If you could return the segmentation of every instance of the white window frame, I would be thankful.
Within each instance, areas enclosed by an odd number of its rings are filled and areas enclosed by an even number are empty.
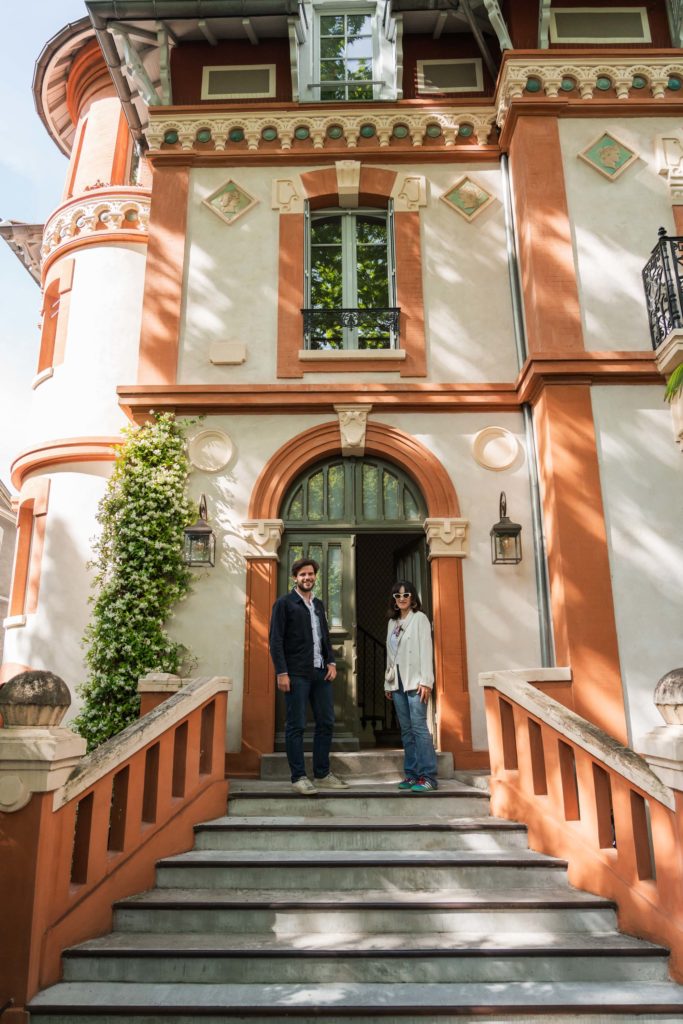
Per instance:
[[[393,202],[390,200],[386,209],[363,207],[349,209],[337,207],[311,211],[308,202],[305,208],[305,263],[304,270],[305,292],[305,308],[309,309],[318,308],[311,305],[312,235],[313,221],[324,216],[339,216],[342,220],[342,270],[343,308],[357,308],[357,295],[355,235],[344,227],[351,218],[364,215],[385,216],[387,237],[387,288],[388,308],[395,308],[397,300],[396,277],[396,263]],[[334,351],[358,351],[358,328],[345,328],[343,330],[343,348]],[[396,336],[392,333],[388,350],[396,350],[398,346]],[[372,349],[368,351],[388,351]]]
[[[206,100],[274,98],[276,94],[276,64],[250,64],[246,65],[203,65],[202,74],[201,99]],[[223,93],[209,92],[209,80],[211,72],[218,71],[253,71],[256,70],[265,70],[269,71],[268,84],[268,92],[249,92]]]
[[[419,94],[440,94],[466,92],[483,91],[483,68],[481,58],[472,58],[460,59],[450,58],[417,60],[417,90]],[[474,64],[476,71],[476,86],[458,86],[446,88],[432,88],[425,84],[424,69],[432,65],[459,65],[462,64]]]
[[[643,7],[575,7],[559,7],[551,9],[550,16],[550,42],[555,43],[569,43],[598,44],[602,42],[610,44],[623,43],[635,44],[640,43],[648,43],[652,41],[647,14],[647,9]],[[643,35],[639,38],[610,36],[599,39],[592,36],[559,36],[557,27],[556,14],[640,14]]]
[[[322,16],[347,15],[368,15],[371,20],[372,42],[372,100],[360,101],[341,100],[333,102],[369,102],[383,98],[381,94],[385,84],[378,79],[380,64],[379,29],[377,22],[377,4],[369,3],[365,0],[357,3],[351,2],[332,5],[324,3],[314,3],[314,22],[312,56],[312,74],[308,89],[309,94],[314,102],[327,102],[320,99],[321,87],[318,83],[321,81],[321,45],[320,20]]]

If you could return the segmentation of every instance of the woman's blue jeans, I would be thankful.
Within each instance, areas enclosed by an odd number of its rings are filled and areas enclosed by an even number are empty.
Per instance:
[[[392,697],[401,732],[401,737],[404,750],[404,773],[406,778],[413,779],[424,777],[436,785],[437,769],[437,759],[431,735],[427,725],[427,717],[428,703],[423,703],[420,699],[418,690],[406,692],[399,681],[399,689],[393,692]]]

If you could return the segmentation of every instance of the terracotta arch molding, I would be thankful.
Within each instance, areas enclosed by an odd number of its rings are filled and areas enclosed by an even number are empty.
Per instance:
[[[435,455],[415,438],[394,427],[372,421],[367,423],[366,440],[366,453],[390,459],[401,467],[419,486],[426,503],[429,516],[460,516],[460,510],[456,491],[446,471]],[[256,519],[277,518],[287,488],[308,466],[321,459],[341,452],[338,421],[332,421],[315,428],[301,433],[284,444],[269,460],[256,481],[249,506],[249,518]]]
[[[461,558],[437,557],[431,563],[436,691],[440,708],[438,740],[441,750],[453,752],[457,767],[487,767],[487,753],[472,750],[469,694],[468,690],[462,567]],[[277,594],[277,562],[274,558],[250,557],[247,562],[245,632],[245,668],[241,752],[226,757],[229,772],[258,775],[261,755],[274,751],[275,697],[274,674],[268,651],[268,629],[271,608]],[[342,453],[338,421],[333,421],[301,433],[284,444],[269,460],[255,483],[249,508],[249,517],[253,519],[277,519],[285,493],[296,477],[317,460]],[[400,466],[420,487],[430,516],[458,517],[460,509],[455,489],[439,459],[415,438],[391,426],[369,422],[366,434],[366,453],[383,457]]]

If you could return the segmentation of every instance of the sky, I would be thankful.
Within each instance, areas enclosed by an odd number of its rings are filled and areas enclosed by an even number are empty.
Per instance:
[[[45,44],[66,24],[78,20],[87,14],[83,0],[25,0],[17,4],[3,4],[3,31],[0,44],[0,218],[43,224],[60,202],[67,166],[66,159],[46,131],[35,110],[32,91],[34,64]],[[0,427],[0,479],[13,491],[9,479],[9,467],[14,456],[26,446],[29,437],[28,414],[33,393],[30,384],[36,370],[39,343],[40,289],[4,241],[0,240]]]

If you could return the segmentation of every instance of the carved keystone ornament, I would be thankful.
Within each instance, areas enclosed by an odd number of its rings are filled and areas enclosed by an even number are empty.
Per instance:
[[[339,418],[342,456],[363,456],[365,451],[365,444],[367,425],[367,419],[372,407],[371,405],[335,405],[334,409]]]

